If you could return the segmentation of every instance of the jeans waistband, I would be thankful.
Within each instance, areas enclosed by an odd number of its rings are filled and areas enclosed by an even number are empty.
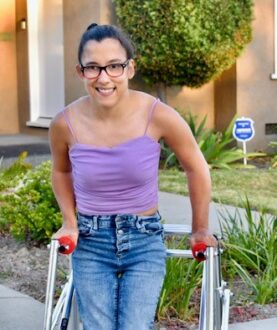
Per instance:
[[[104,228],[117,228],[117,229],[125,227],[131,227],[138,228],[142,227],[144,222],[158,222],[161,218],[158,210],[154,215],[144,216],[129,214],[107,215],[87,215],[77,212],[78,223],[86,222],[92,225],[93,229]]]

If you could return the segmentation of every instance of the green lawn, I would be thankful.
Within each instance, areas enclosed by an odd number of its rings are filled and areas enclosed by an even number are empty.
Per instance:
[[[210,171],[213,185],[212,199],[217,202],[237,206],[242,206],[242,199],[247,195],[253,209],[268,212],[277,215],[277,170],[255,169],[239,169],[221,170],[215,169]],[[186,195],[188,195],[187,181],[184,173],[174,169],[169,170],[160,170],[159,175],[159,187],[161,191],[171,192]]]

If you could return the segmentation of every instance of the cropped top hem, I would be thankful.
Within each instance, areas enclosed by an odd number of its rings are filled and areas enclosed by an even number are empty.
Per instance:
[[[141,208],[135,209],[136,208],[118,209],[114,209],[110,211],[88,210],[90,211],[83,209],[77,209],[77,212],[87,216],[98,215],[96,216],[107,215],[111,215],[128,214],[132,214],[137,215],[147,211],[151,209],[156,208],[158,211],[158,204],[153,205],[145,209],[139,209]]]

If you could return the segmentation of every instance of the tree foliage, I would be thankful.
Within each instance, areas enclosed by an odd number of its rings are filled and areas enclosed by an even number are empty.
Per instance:
[[[152,84],[162,83],[168,86],[177,85],[185,85],[191,87],[198,87],[217,77],[225,70],[231,67],[246,45],[251,39],[251,29],[253,0],[127,0],[113,0],[119,24],[130,36],[137,48],[137,63],[139,71],[146,82]]]

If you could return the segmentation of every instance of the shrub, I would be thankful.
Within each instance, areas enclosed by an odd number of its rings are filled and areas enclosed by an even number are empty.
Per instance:
[[[2,191],[7,188],[16,186],[19,181],[23,178],[24,174],[32,168],[31,164],[26,162],[26,158],[28,154],[27,152],[22,152],[18,157],[16,161],[8,167],[7,168],[3,168],[0,173],[0,191]],[[1,161],[2,163],[2,158]]]
[[[231,67],[244,48],[250,42],[252,35],[251,26],[253,14],[252,12],[253,0],[232,0],[224,1],[212,0],[198,1],[176,0],[144,0],[136,1],[114,0],[117,17],[120,24],[131,37],[137,47],[137,62],[139,70],[146,82],[153,84],[161,83],[167,86],[178,85],[183,85],[191,87],[198,87],[217,77],[225,70]]]
[[[0,211],[0,227],[3,230],[9,230],[14,237],[21,240],[31,240],[40,243],[48,242],[53,233],[61,226],[61,216],[57,202],[52,191],[51,185],[50,174],[51,170],[50,161],[47,161],[36,167],[34,170],[28,171],[22,179],[19,185],[12,191],[6,194],[1,195],[0,200],[2,205]]]

